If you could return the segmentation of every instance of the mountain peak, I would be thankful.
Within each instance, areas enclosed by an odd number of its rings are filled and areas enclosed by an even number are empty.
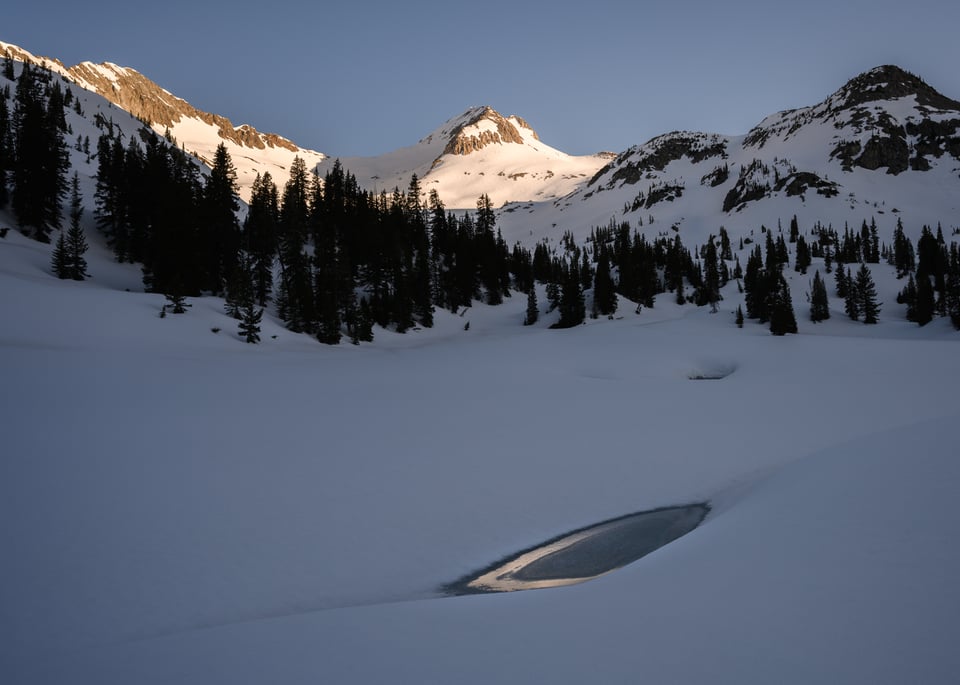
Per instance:
[[[848,108],[870,102],[889,101],[915,95],[919,105],[945,110],[960,110],[960,103],[943,95],[917,76],[895,65],[881,65],[859,75],[847,82],[837,93],[844,107]]]
[[[470,109],[455,120],[448,134],[448,141],[442,154],[461,155],[468,155],[492,144],[522,144],[526,142],[522,129],[526,131],[529,137],[539,141],[537,134],[522,118],[515,116],[505,117],[490,106],[483,106]]]

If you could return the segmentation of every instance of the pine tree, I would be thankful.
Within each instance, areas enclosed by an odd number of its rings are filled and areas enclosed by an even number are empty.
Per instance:
[[[826,286],[824,282],[821,278],[818,269],[815,273],[811,288],[811,297],[810,318],[812,322],[819,322],[830,318],[828,295]]]
[[[74,173],[71,183],[70,226],[66,238],[68,270],[69,277],[75,280],[81,281],[88,277],[87,266],[85,255],[88,249],[88,245],[83,228],[80,223],[83,211],[81,200],[78,175]]]
[[[945,302],[945,310],[955,328],[960,329],[960,250],[954,241],[950,247],[949,265],[946,283],[946,290],[944,298]]]
[[[606,248],[601,248],[599,257],[594,277],[593,287],[594,307],[598,313],[607,316],[614,314],[617,308],[617,297],[613,280],[610,273],[610,261]]]
[[[539,312],[535,286],[532,285],[528,293],[526,312],[523,325],[528,326],[532,325],[538,321],[539,317]]]
[[[54,274],[60,279],[66,279],[70,277],[70,272],[68,259],[66,239],[63,231],[60,231],[52,253],[51,264],[51,268]]]
[[[225,144],[221,142],[216,149],[210,173],[206,180],[203,193],[203,229],[201,234],[200,247],[203,253],[201,261],[204,265],[203,289],[218,294],[222,292],[226,281],[235,268],[240,241],[239,226],[236,213],[239,208],[237,174]]]
[[[773,335],[783,335],[789,333],[796,334],[798,330],[788,283],[781,273],[777,272],[771,292],[770,319],[770,330]]]
[[[934,290],[929,276],[923,275],[919,275],[916,284],[916,296],[913,307],[912,318],[908,315],[908,319],[916,322],[920,326],[924,326],[933,319],[936,307]]]
[[[854,292],[854,296],[857,301],[857,308],[859,312],[863,314],[865,324],[873,324],[877,323],[881,305],[877,300],[876,288],[869,270],[864,263],[857,272],[856,278],[853,285],[850,289]]]
[[[238,333],[243,338],[246,343],[255,344],[260,342],[260,335],[261,330],[260,325],[264,310],[256,307],[253,298],[249,298],[247,302],[241,310],[240,321],[238,325]]]
[[[171,313],[176,314],[181,314],[186,312],[186,308],[191,306],[186,301],[186,297],[177,290],[164,294],[169,304]]]

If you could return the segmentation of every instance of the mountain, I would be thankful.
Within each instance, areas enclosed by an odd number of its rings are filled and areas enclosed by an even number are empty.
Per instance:
[[[497,208],[512,202],[548,201],[568,194],[584,183],[615,155],[610,153],[582,156],[571,156],[543,143],[532,127],[518,115],[504,116],[488,105],[471,108],[446,122],[414,145],[379,156],[340,159],[342,165],[357,177],[358,182],[369,189],[390,191],[395,187],[406,189],[412,174],[417,174],[424,192],[436,189],[447,207],[473,209],[480,194],[487,193]],[[331,166],[332,159],[319,164],[321,174]]]
[[[565,229],[583,238],[592,226],[628,220],[655,232],[674,230],[700,239],[724,226],[734,234],[743,234],[797,215],[801,221],[858,225],[874,216],[892,228],[898,217],[915,233],[923,224],[960,226],[960,102],[941,94],[917,77],[889,64],[856,76],[819,104],[769,115],[744,135],[734,136],[696,132],[672,132],[625,150],[569,195],[549,203],[529,203],[514,217],[502,215],[505,234],[547,237]]]
[[[84,62],[68,68],[57,59],[38,57],[17,46],[0,42],[0,54],[47,68],[80,87],[98,94],[148,125],[160,134],[169,134],[188,151],[209,165],[219,144],[225,144],[236,167],[241,196],[246,200],[257,173],[269,172],[281,188],[289,176],[288,170],[294,158],[299,155],[311,167],[326,158],[322,153],[300,147],[280,135],[260,132],[247,124],[236,126],[226,117],[202,111],[164,89],[136,70],[111,63]]]
[[[595,226],[625,221],[654,234],[672,230],[699,241],[724,226],[731,235],[747,235],[797,215],[801,225],[859,223],[874,218],[888,232],[900,218],[914,237],[925,223],[956,229],[960,208],[960,103],[898,67],[887,64],[858,75],[816,105],[770,114],[742,136],[675,130],[618,153],[572,156],[546,144],[522,117],[502,115],[490,106],[473,107],[447,121],[415,144],[380,156],[341,158],[342,167],[354,174],[361,186],[374,192],[406,189],[413,174],[418,175],[424,195],[435,189],[449,209],[473,209],[479,196],[487,193],[498,210],[500,228],[508,242],[555,240],[566,231],[583,240]],[[209,163],[218,144],[225,143],[235,165],[244,199],[256,174],[269,171],[281,188],[293,158],[298,155],[322,175],[335,161],[275,134],[264,134],[248,126],[235,126],[224,116],[202,112],[134,70],[109,63],[83,63],[66,69],[58,60],[37,57],[17,47],[0,42],[0,53],[44,65],[81,87],[100,94]]]

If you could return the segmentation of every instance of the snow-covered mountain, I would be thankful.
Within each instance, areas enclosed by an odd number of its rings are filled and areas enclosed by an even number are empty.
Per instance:
[[[473,209],[479,196],[486,193],[497,208],[512,202],[546,202],[568,194],[581,186],[614,156],[611,152],[582,156],[571,156],[545,144],[525,120],[516,115],[505,117],[488,105],[471,108],[446,122],[414,145],[379,156],[340,159],[343,166],[357,177],[358,182],[369,189],[390,191],[395,187],[406,189],[412,175],[416,174],[425,193],[435,189],[447,207]],[[328,159],[318,167],[322,174],[333,162]]]
[[[532,230],[537,237],[546,237],[566,229],[581,237],[593,226],[626,219],[655,233],[672,229],[697,238],[724,226],[736,235],[798,215],[802,223],[857,224],[872,217],[892,229],[898,216],[915,233],[924,223],[954,228],[960,225],[960,102],[943,95],[917,77],[895,66],[882,66],[855,77],[819,104],[769,115],[745,135],[734,136],[696,132],[672,132],[627,149],[569,195],[549,203],[531,203],[517,208],[516,220],[508,213],[502,218],[518,237]]]
[[[93,179],[98,166],[81,144],[104,118],[128,140],[144,132],[140,121],[94,92],[75,87],[65,118],[80,147],[68,150],[83,187],[91,279],[60,280],[51,273],[51,249],[17,232],[10,209],[0,209],[0,550],[0,682],[22,685],[414,682],[480,684],[511,682],[949,683],[960,670],[955,617],[960,614],[956,434],[960,414],[958,334],[943,316],[919,328],[893,302],[903,283],[886,263],[871,264],[885,310],[877,326],[849,320],[841,297],[830,297],[831,319],[815,324],[800,316],[800,335],[777,338],[757,323],[736,328],[731,312],[746,299],[734,280],[725,285],[720,312],[661,297],[654,306],[555,332],[546,318],[524,327],[525,297],[436,313],[435,326],[403,335],[383,331],[373,344],[325,346],[266,312],[260,345],[245,344],[218,296],[193,297],[188,314],[162,317],[164,296],[143,291],[140,265],[117,262],[92,224]],[[571,184],[566,197],[509,203],[499,216],[521,238],[625,218],[649,231],[748,231],[796,211],[804,222],[902,218],[915,235],[920,219],[957,221],[957,105],[896,72],[877,70],[857,79],[820,105],[769,117],[744,137],[674,132],[626,152]],[[632,564],[588,583],[552,590],[466,597],[444,597],[446,584],[548,539],[632,512],[707,501],[712,510],[698,529]],[[426,189],[471,174],[462,198],[509,187],[548,194],[560,178],[508,178],[549,153],[519,118],[498,119],[484,109],[467,112],[379,171],[397,175],[425,167]],[[809,277],[787,269],[798,311]],[[209,145],[224,138],[183,115]]]
[[[371,191],[405,190],[415,173],[425,195],[435,189],[449,209],[473,209],[480,194],[488,194],[499,211],[500,226],[508,242],[556,239],[566,231],[584,239],[593,227],[626,220],[652,234],[673,230],[696,242],[724,227],[735,237],[797,217],[808,228],[818,221],[839,228],[874,218],[886,233],[902,218],[907,233],[916,237],[922,225],[940,223],[950,232],[960,226],[960,103],[896,66],[885,65],[856,76],[819,104],[769,115],[744,135],[674,131],[618,153],[571,156],[544,143],[529,124],[519,116],[504,116],[489,106],[473,107],[447,121],[413,145],[374,157],[341,158],[340,163]],[[0,53],[46,66],[81,87],[99,94],[163,133],[167,132],[202,160],[210,160],[217,145],[225,142],[238,172],[242,197],[247,198],[255,174],[268,171],[281,187],[294,156],[299,156],[322,175],[335,161],[275,134],[264,134],[248,126],[235,126],[224,116],[202,112],[128,67],[87,62],[68,68],[55,59],[41,58],[13,45],[0,42]]]
[[[300,156],[310,167],[326,158],[322,153],[300,147],[280,135],[260,132],[249,125],[234,126],[227,117],[202,111],[164,89],[136,70],[111,63],[84,62],[68,68],[57,59],[36,56],[18,46],[0,42],[0,56],[9,55],[16,60],[41,65],[80,87],[98,94],[139,119],[161,134],[168,133],[188,151],[209,165],[219,144],[225,144],[236,168],[241,197],[246,201],[257,173],[269,172],[281,188],[289,176],[289,168],[294,158]]]

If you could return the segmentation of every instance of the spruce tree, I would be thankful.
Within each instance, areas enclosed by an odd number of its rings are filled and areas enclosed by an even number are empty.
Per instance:
[[[909,320],[914,321],[920,326],[924,326],[933,319],[936,307],[934,290],[929,276],[924,275],[919,275],[916,284],[916,297],[913,309],[913,318],[908,317]]]
[[[255,344],[260,342],[260,335],[261,330],[260,325],[264,310],[261,308],[257,308],[251,296],[241,310],[240,321],[238,325],[238,333],[243,338],[246,343]]]
[[[54,274],[60,279],[66,279],[70,277],[70,272],[68,259],[66,239],[63,231],[60,231],[52,253],[51,264],[51,268]]]
[[[830,318],[828,295],[826,286],[817,270],[815,273],[811,288],[810,309],[810,318],[812,322],[819,322]]]
[[[74,173],[71,183],[70,225],[66,238],[67,257],[69,277],[75,280],[81,281],[88,277],[85,255],[88,249],[88,245],[83,228],[80,223],[83,211],[81,200],[78,175]]]
[[[528,294],[526,312],[523,324],[525,326],[532,325],[538,321],[539,317],[539,312],[535,285],[530,287]]]
[[[775,276],[771,292],[770,317],[770,330],[773,335],[783,335],[789,333],[796,334],[798,330],[788,283],[779,270]]]
[[[877,324],[881,305],[882,304],[877,302],[877,295],[875,285],[869,270],[864,262],[858,270],[854,284],[850,289],[854,291],[857,302],[858,311],[863,314],[865,324]]]

